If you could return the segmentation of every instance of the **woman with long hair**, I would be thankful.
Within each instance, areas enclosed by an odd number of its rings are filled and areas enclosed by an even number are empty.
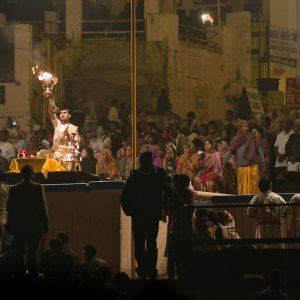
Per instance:
[[[215,192],[221,189],[220,187],[222,184],[222,178],[221,173],[222,169],[222,165],[220,153],[214,150],[214,142],[210,139],[204,140],[204,154],[200,163],[200,170],[195,178],[194,182],[194,186],[195,190],[202,190],[211,192]]]
[[[97,160],[94,156],[94,153],[92,148],[87,146],[84,146],[81,151],[81,162],[80,160],[81,171],[87,172],[92,174],[96,174],[96,168]]]
[[[105,180],[113,180],[118,178],[118,173],[119,173],[117,160],[113,158],[111,151],[108,149],[102,149],[100,158],[97,163],[96,168],[96,174],[103,178]]]

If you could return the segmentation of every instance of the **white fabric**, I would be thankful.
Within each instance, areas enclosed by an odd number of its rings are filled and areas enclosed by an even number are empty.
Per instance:
[[[93,150],[95,152],[100,152],[104,149],[108,149],[111,150],[111,138],[107,136],[102,136],[94,139],[90,142],[90,146]]]
[[[10,159],[16,156],[15,149],[13,145],[7,142],[0,142],[0,148],[2,152],[2,156],[6,158],[9,162],[10,160]]]
[[[278,147],[278,152],[281,154],[285,154],[285,148],[286,144],[289,139],[289,137],[294,131],[292,130],[287,134],[283,131],[278,134],[275,142],[274,147]],[[276,159],[275,167],[286,167],[288,159],[286,158],[284,161],[280,162]]]

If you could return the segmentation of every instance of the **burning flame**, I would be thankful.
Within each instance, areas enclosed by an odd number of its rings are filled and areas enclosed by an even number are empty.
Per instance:
[[[55,75],[48,72],[45,72],[41,70],[39,70],[39,65],[35,65],[37,66],[32,67],[32,71],[35,76],[37,73],[37,77],[40,81],[47,80],[51,80],[49,79],[53,80],[53,82],[55,85],[58,81],[57,75],[56,77]]]
[[[214,21],[213,17],[209,14],[208,13],[206,14],[202,14],[201,19],[202,19],[202,23],[204,24],[208,22],[213,26]]]

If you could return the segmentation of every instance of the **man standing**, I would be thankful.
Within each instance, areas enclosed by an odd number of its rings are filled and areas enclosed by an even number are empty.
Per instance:
[[[69,108],[64,108],[60,109],[60,115],[59,120],[56,115],[56,110],[58,109],[55,105],[54,99],[50,97],[49,102],[49,108],[48,108],[51,121],[54,127],[53,145],[51,150],[43,150],[39,151],[38,156],[44,157],[50,154],[52,156],[56,159],[61,160],[65,160],[68,154],[72,156],[72,148],[71,150],[68,144],[74,142],[74,138],[79,144],[80,140],[80,137],[78,133],[78,127],[70,123],[71,114]]]
[[[0,131],[0,149],[2,153],[3,158],[4,156],[10,163],[10,160],[16,156],[15,150],[14,146],[10,143],[8,141],[9,136],[9,132],[5,129],[1,130]]]
[[[291,134],[292,135],[293,134],[292,123],[290,119],[286,117],[286,118],[283,119],[282,123],[283,127],[283,131],[278,134],[274,145],[274,151],[276,155],[275,170],[275,191],[279,193],[285,192],[284,191],[283,184],[283,180],[282,173],[286,171],[287,169],[288,158],[287,157],[285,148]]]
[[[294,133],[290,135],[285,149],[286,151],[286,155],[288,158],[288,166],[290,162],[290,164],[294,164],[299,165],[300,163],[300,119],[298,119],[294,121]]]
[[[134,241],[135,259],[136,257],[137,265],[136,272],[140,278],[144,278],[155,279],[157,276],[157,270],[156,268],[158,251],[156,242],[159,226],[159,221],[162,219],[164,203],[163,196],[167,179],[167,176],[163,169],[155,167],[152,162],[152,152],[146,151],[140,155],[140,168],[133,172],[126,182],[121,197],[121,205],[125,214],[132,217],[132,229]]]
[[[282,218],[286,216],[286,206],[282,206],[279,204],[286,204],[285,200],[279,195],[271,191],[271,182],[268,178],[264,177],[260,179],[258,184],[260,191],[260,193],[253,197],[249,204],[250,206],[247,211],[248,217],[256,219],[256,231],[255,238],[283,238],[283,222]],[[284,248],[284,244],[277,244],[271,247],[274,248]]]
[[[21,173],[23,180],[17,184],[11,187],[7,203],[8,209],[8,214],[7,231],[14,236],[16,245],[16,252],[18,271],[18,275],[20,278],[24,278],[26,271],[24,257],[26,246],[28,250],[28,263],[27,267],[29,276],[33,278],[37,277],[37,251],[42,234],[48,232],[49,225],[48,212],[43,186],[33,181],[34,176],[34,172],[31,166],[26,165],[21,168]]]
[[[250,134],[249,129],[249,123],[245,120],[239,120],[239,130],[237,134],[232,138],[230,145],[230,152],[233,157],[234,164],[237,170],[238,188],[238,194],[255,194],[258,192],[259,170],[258,164],[260,163],[263,165],[263,169],[265,169],[265,160],[262,148],[257,135],[257,131],[255,129]]]

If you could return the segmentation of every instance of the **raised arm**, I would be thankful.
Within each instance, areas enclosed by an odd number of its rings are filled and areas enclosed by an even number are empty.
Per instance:
[[[51,121],[55,127],[57,125],[58,121],[57,117],[55,111],[56,113],[56,107],[54,98],[50,98],[49,101],[49,103],[48,110]]]

